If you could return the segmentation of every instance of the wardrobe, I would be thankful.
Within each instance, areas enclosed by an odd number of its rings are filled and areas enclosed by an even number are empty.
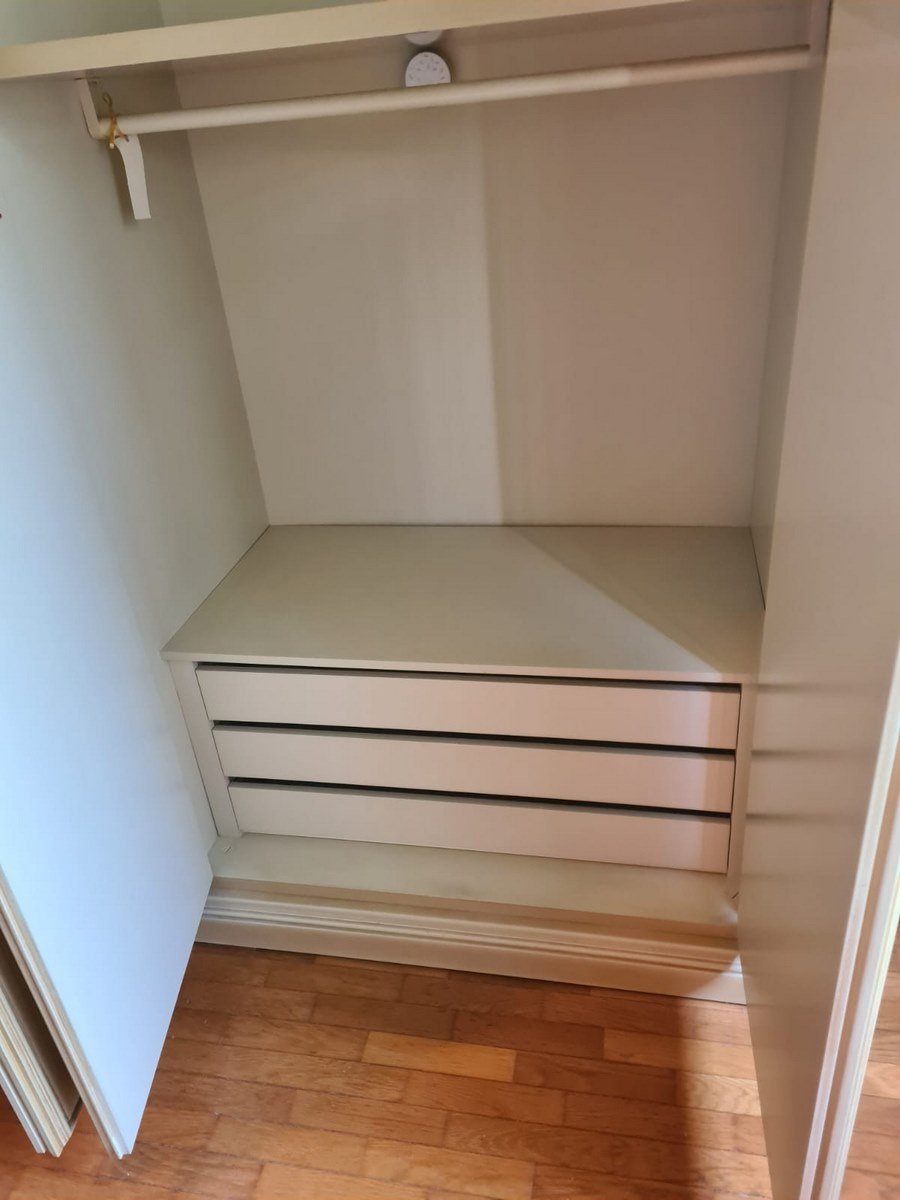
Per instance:
[[[67,2],[0,5],[0,304],[2,308],[3,786],[0,790],[0,927],[35,1006],[24,1025],[46,1030],[111,1154],[131,1149],[193,940],[457,968],[748,1003],[776,1200],[836,1199],[897,900],[900,582],[899,213],[900,16],[891,0],[361,0],[354,3]],[[423,29],[452,81],[404,87]]]

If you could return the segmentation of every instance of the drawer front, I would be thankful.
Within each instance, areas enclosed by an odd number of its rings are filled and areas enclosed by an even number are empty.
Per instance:
[[[283,780],[368,787],[543,798],[581,802],[726,813],[731,810],[734,762],[730,755],[672,751],[616,749],[464,739],[217,726],[213,733],[225,774],[233,778]]]
[[[315,788],[232,784],[230,792],[240,829],[245,832],[436,847],[711,872],[726,871],[730,823],[723,817],[599,810],[575,806],[474,800],[451,796]]]
[[[208,713],[212,721],[372,728],[539,738],[551,738],[720,749],[735,749],[740,695],[738,688],[525,679],[296,669],[200,666],[197,675]]]

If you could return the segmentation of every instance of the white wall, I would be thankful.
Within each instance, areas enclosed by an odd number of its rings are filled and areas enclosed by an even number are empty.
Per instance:
[[[792,81],[779,214],[777,244],[759,418],[751,516],[751,526],[763,592],[767,590],[778,481],[803,261],[805,252],[807,226],[823,75],[822,69],[796,76]]]
[[[0,45],[5,45],[154,27],[162,24],[158,0],[3,0],[0,10]]]
[[[788,80],[770,77],[412,114],[397,114],[196,133],[192,146],[271,522],[461,522],[745,524],[749,521],[760,384],[776,227]],[[510,31],[502,39],[460,34],[449,42],[458,78],[544,70],[789,41],[800,9],[750,3],[714,22],[707,14],[562,23],[556,34]],[[271,69],[181,73],[178,86],[187,105],[397,85],[407,54],[400,42],[309,54]]]
[[[830,1042],[851,904],[865,892],[866,878],[856,879],[863,833],[873,800],[884,803],[887,781],[875,774],[881,744],[891,761],[899,731],[886,712],[900,633],[900,402],[900,342],[896,330],[900,301],[900,156],[896,153],[900,89],[900,8],[894,0],[837,0],[832,21],[774,524],[740,903],[741,944],[775,1200],[808,1200],[823,1195],[809,1174],[801,1189],[809,1131],[815,1167],[816,1113],[823,1113],[835,1043]]]
[[[208,885],[205,851],[213,835],[205,798],[160,647],[264,528],[263,504],[187,144],[182,137],[159,137],[146,147],[155,219],[137,225],[126,213],[106,147],[88,140],[71,83],[5,84],[0,91],[0,550],[4,583],[0,592],[0,894],[42,960],[126,1143],[133,1138]],[[119,82],[112,89],[128,103],[172,104],[171,87]]]

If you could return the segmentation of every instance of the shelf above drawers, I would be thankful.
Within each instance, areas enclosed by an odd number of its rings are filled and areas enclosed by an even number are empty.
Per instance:
[[[537,679],[490,676],[208,666],[199,666],[197,676],[209,717],[214,721],[371,728],[550,739],[554,738],[681,747],[733,750],[736,744],[740,693],[739,688]]]

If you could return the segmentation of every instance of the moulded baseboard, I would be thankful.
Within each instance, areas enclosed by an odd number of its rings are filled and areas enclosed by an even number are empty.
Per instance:
[[[492,913],[428,908],[411,905],[382,905],[247,889],[213,887],[198,934],[199,941],[499,974],[739,1003],[746,1003],[737,946],[728,939],[668,933],[662,925],[651,933],[644,928],[631,932],[605,927],[601,919],[591,923],[558,922]]]

